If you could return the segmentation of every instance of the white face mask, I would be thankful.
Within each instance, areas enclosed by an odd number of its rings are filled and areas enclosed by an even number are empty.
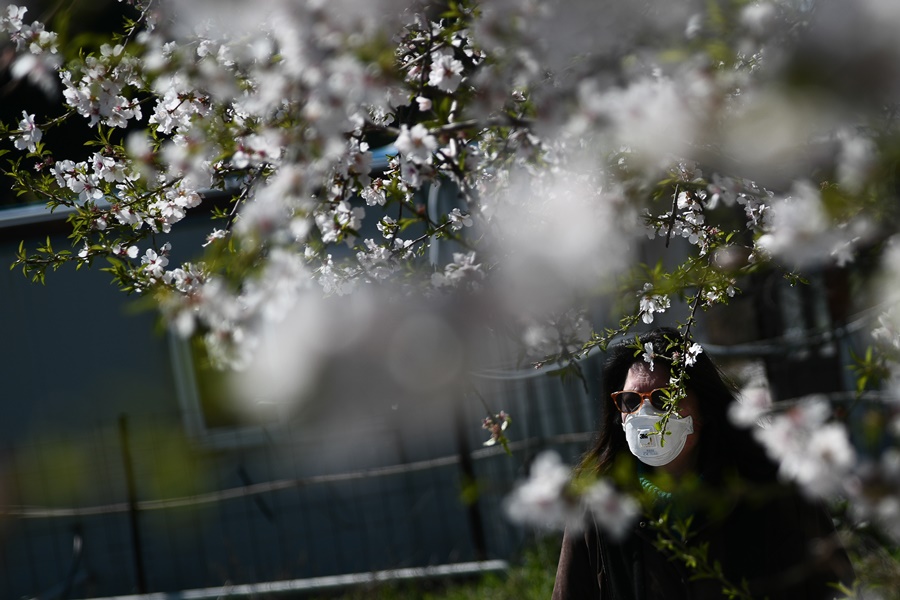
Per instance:
[[[623,426],[630,451],[643,463],[652,466],[660,466],[668,464],[680,454],[685,445],[687,436],[693,433],[693,421],[691,416],[681,418],[673,415],[668,420],[666,427],[665,444],[661,443],[663,437],[657,430],[655,425],[662,420],[663,414],[653,409],[647,401],[636,414],[626,415]]]

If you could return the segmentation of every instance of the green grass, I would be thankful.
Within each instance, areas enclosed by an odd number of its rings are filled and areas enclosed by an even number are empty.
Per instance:
[[[560,545],[560,536],[549,536],[530,545],[517,560],[512,561],[509,570],[504,573],[490,573],[473,579],[447,579],[431,581],[399,582],[360,587],[337,594],[327,596],[328,600],[536,600],[547,600],[551,597]]]

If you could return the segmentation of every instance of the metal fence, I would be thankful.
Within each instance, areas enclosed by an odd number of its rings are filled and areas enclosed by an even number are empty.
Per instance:
[[[506,519],[502,500],[539,450],[554,447],[571,461],[585,448],[599,417],[595,391],[539,373],[481,373],[480,394],[515,416],[510,457],[497,447],[485,448],[479,424],[485,412],[479,401],[463,402],[443,428],[412,437],[384,423],[350,432],[341,457],[299,425],[285,423],[267,441],[203,448],[186,435],[178,412],[151,417],[111,416],[81,430],[45,432],[6,450],[1,459],[0,598],[83,598],[157,592],[175,598],[244,594],[320,588],[360,581],[347,574],[366,574],[374,579],[495,568],[518,552],[529,534]],[[584,366],[589,382],[597,382],[596,366],[589,360]]]

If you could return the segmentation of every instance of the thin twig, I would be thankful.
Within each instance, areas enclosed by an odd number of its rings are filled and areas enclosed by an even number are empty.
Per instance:
[[[674,228],[676,218],[677,200],[679,192],[679,188],[676,184],[673,196],[671,215],[668,230],[667,228],[665,247],[668,248],[669,246],[671,235]]]

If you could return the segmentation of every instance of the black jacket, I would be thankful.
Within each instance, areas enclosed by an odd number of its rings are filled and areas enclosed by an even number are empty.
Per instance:
[[[853,575],[848,557],[836,539],[832,521],[822,506],[808,502],[796,493],[784,493],[763,502],[744,500],[736,503],[718,517],[696,515],[691,530],[697,532],[692,544],[707,544],[710,562],[720,562],[725,578],[736,584],[746,581],[753,597],[774,600],[819,600],[841,596],[831,584],[840,581],[849,583]],[[710,579],[691,579],[696,573],[656,548],[657,533],[644,521],[639,522],[623,541],[613,541],[588,518],[585,528],[579,533],[567,531],[564,537],[552,600],[665,600],[723,598],[721,583]]]

